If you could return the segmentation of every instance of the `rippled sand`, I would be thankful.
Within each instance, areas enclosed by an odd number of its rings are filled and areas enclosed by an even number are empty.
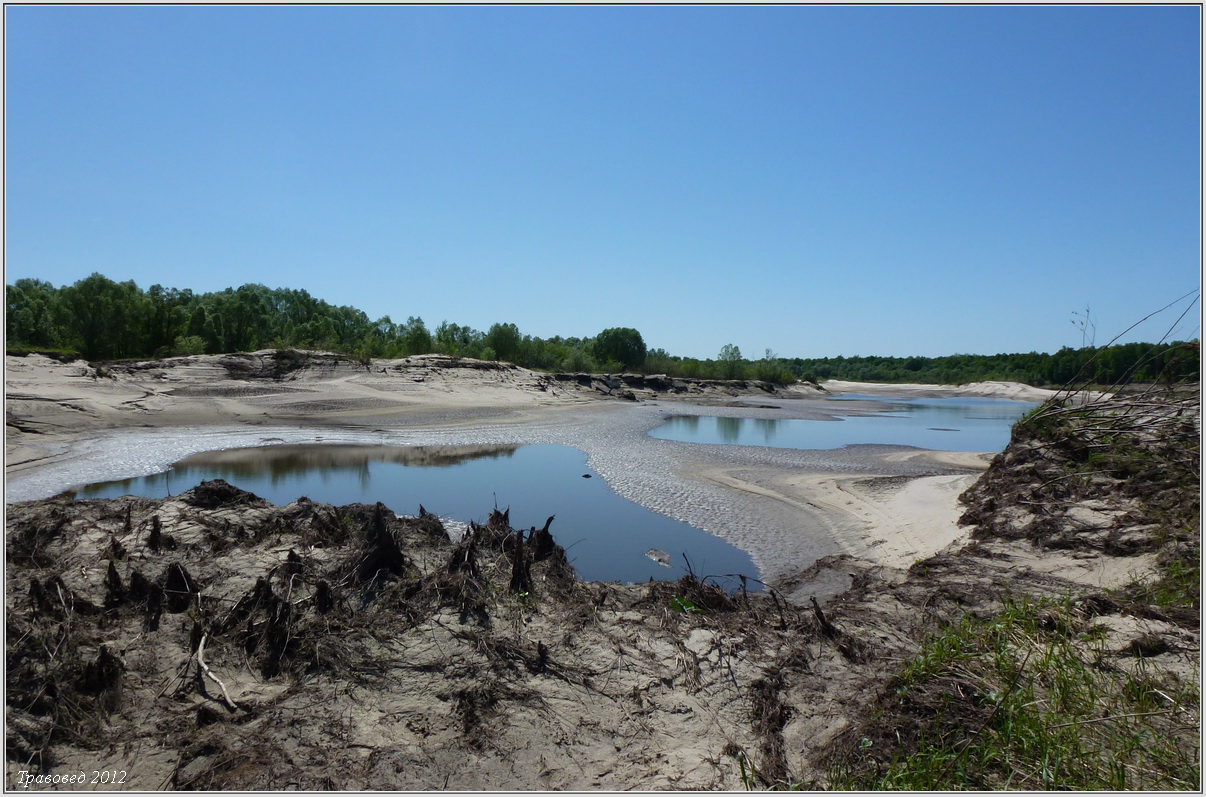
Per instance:
[[[200,356],[116,370],[114,378],[99,377],[84,364],[61,364],[33,355],[6,358],[8,429],[6,444],[6,501],[42,498],[86,482],[146,475],[196,452],[279,443],[313,442],[408,445],[562,444],[587,452],[590,465],[623,497],[709,532],[749,552],[766,582],[786,588],[797,600],[839,592],[849,583],[845,574],[830,569],[799,576],[820,558],[842,553],[887,566],[903,567],[942,548],[957,537],[958,496],[987,465],[990,456],[872,446],[823,451],[690,444],[651,438],[645,433],[683,409],[683,398],[706,403],[703,413],[758,418],[831,418],[822,393],[806,389],[740,397],[731,387],[701,388],[690,394],[624,402],[573,382],[560,382],[521,368],[450,368],[426,358],[374,363],[368,368],[344,359],[294,373],[284,381],[238,378],[215,356]],[[1033,389],[997,384],[959,389],[920,386],[928,395],[963,394],[1035,399]],[[909,387],[841,384],[842,389],[862,393],[900,393]]]

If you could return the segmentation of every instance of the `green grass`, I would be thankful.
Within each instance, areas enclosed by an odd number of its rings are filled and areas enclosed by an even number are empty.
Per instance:
[[[1195,539],[1167,545],[1157,554],[1157,574],[1153,577],[1140,579],[1110,593],[1110,597],[1126,610],[1142,615],[1155,616],[1188,628],[1198,627],[1200,620],[1201,565],[1200,541]]]
[[[1103,500],[1125,512],[1117,522],[1119,551],[1155,553],[1156,573],[1082,602],[1070,595],[1060,600],[1007,599],[987,616],[970,614],[939,629],[898,673],[830,759],[830,787],[864,790],[1196,790],[1200,788],[1200,675],[1197,646],[1175,631],[1111,632],[1101,613],[1164,621],[1192,633],[1200,626],[1201,559],[1199,434],[1191,421],[1198,408],[1172,393],[1139,397],[1137,403],[1060,407],[1045,403],[1015,426],[1011,462],[999,461],[982,484],[974,535],[994,536],[993,513],[1020,500],[1057,511],[1085,500]]]
[[[925,790],[977,789],[1171,790],[1198,789],[1200,782],[1198,726],[1199,683],[1182,683],[1131,656],[1127,662],[1104,648],[1103,635],[1070,598],[1060,602],[1010,601],[999,615],[983,621],[969,617],[935,637],[901,673],[893,696],[871,727],[880,729],[880,738],[864,738],[855,753],[835,767],[831,777],[834,788]]]

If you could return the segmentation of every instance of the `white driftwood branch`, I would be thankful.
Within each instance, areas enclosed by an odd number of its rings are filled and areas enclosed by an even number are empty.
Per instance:
[[[202,635],[195,656],[199,666],[200,671],[218,685],[222,692],[223,697],[225,704],[233,710],[237,710],[237,706],[230,698],[224,684],[217,676],[213,674],[208,665],[204,662],[203,655],[207,635]]]

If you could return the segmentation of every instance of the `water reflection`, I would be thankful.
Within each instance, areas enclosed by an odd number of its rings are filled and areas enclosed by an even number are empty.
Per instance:
[[[716,417],[705,420],[715,424],[716,433],[724,443],[733,444],[740,442],[743,438],[760,437],[764,445],[770,446],[777,435],[780,423],[778,419],[729,417]],[[682,430],[695,434],[700,434],[701,416],[678,416],[673,419]]]
[[[752,421],[755,429],[761,432],[764,445],[770,446],[772,441],[776,436],[778,429],[779,419],[756,418]]]
[[[159,498],[189,490],[203,480],[221,478],[281,506],[302,496],[331,505],[381,501],[398,514],[416,514],[420,504],[435,514],[463,521],[484,521],[493,507],[510,508],[514,528],[541,527],[548,515],[556,515],[552,531],[583,579],[606,581],[676,580],[685,574],[687,559],[698,575],[743,574],[757,579],[758,572],[747,553],[705,532],[622,499],[600,478],[583,479],[590,473],[584,452],[564,446],[546,445],[516,446],[408,447],[333,445],[286,445],[210,452],[183,459],[166,472],[146,477],[85,486],[64,495],[71,497],[102,498],[131,494]],[[650,559],[645,553],[655,548],[669,553],[669,567]],[[735,589],[738,583],[735,576],[719,583]]]
[[[301,444],[197,453],[176,463],[176,467],[217,469],[233,477],[257,476],[267,472],[275,480],[292,475],[315,472],[323,474],[354,469],[367,474],[369,461],[398,463],[402,465],[428,467],[449,467],[472,460],[510,458],[519,446],[513,445],[472,446],[372,446],[328,444]]]
[[[370,487],[372,478],[371,462],[390,462],[405,466],[446,468],[472,460],[510,458],[519,446],[513,445],[418,446],[402,447],[336,444],[297,444],[203,452],[181,460],[164,472],[143,477],[101,483],[63,492],[62,498],[89,498],[128,494],[161,497],[173,495],[172,484],[174,479],[178,492],[191,488],[202,480],[221,478],[231,482],[252,480],[278,488],[301,477],[323,483],[355,481],[363,491]]]
[[[736,443],[741,437],[741,431],[745,419],[738,417],[716,417],[715,422],[716,430],[724,443]]]
[[[840,400],[852,405],[862,401],[873,401],[888,411],[823,420],[699,416],[673,416],[649,433],[653,437],[684,442],[810,449],[833,449],[855,444],[899,445],[938,450],[981,452],[998,452],[1007,445],[1013,423],[1037,404],[1026,402],[979,398],[916,399],[846,396]]]

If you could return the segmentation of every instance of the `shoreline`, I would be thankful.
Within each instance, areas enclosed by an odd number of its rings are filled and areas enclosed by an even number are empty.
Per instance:
[[[289,781],[301,789],[748,790],[752,783],[841,788],[835,763],[874,778],[881,762],[913,753],[914,739],[897,733],[946,721],[927,707],[969,705],[980,713],[953,715],[954,729],[978,734],[995,708],[976,693],[950,692],[968,671],[1003,695],[1025,678],[1021,701],[1050,680],[1044,664],[1026,669],[1036,646],[1093,636],[1077,660],[1112,681],[1106,694],[1126,696],[1135,676],[1158,678],[1168,710],[1114,701],[1104,711],[1153,718],[1138,730],[1193,744],[1200,643],[1197,605],[1148,604],[1148,584],[1173,568],[1160,563],[1174,554],[1191,566],[1200,523],[1188,501],[1171,541],[1163,525],[1168,494],[1201,482],[1195,454],[1159,444],[1164,437],[1193,439],[1196,419],[1169,405],[1114,452],[1140,463],[1161,457],[1140,486],[1127,483],[1130,469],[1071,485],[1079,463],[1047,446],[1042,428],[1024,425],[981,480],[986,455],[874,446],[814,452],[651,439],[644,431],[686,404],[559,400],[563,406],[526,406],[541,389],[508,387],[493,410],[439,407],[411,396],[409,413],[330,419],[332,403],[358,396],[328,376],[227,405],[205,425],[177,427],[166,414],[198,413],[194,395],[174,408],[169,400],[157,425],[125,424],[72,449],[79,462],[106,450],[161,458],[217,444],[357,439],[413,445],[396,456],[423,459],[448,453],[419,447],[419,439],[561,441],[588,448],[617,493],[655,509],[661,499],[686,508],[783,566],[776,592],[725,592],[699,577],[628,585],[580,580],[556,540],[512,527],[504,511],[456,536],[435,515],[399,516],[380,503],[327,504],[302,498],[280,507],[217,480],[160,498],[9,503],[6,517],[12,706],[9,774],[128,770],[128,788],[263,789]],[[912,682],[902,700],[901,672],[970,616],[972,629],[1022,627],[1005,651],[962,632],[969,656]],[[823,404],[752,408],[718,396],[709,413],[776,417],[822,411]],[[311,419],[232,424],[231,411],[249,418],[298,401],[311,401]],[[39,702],[51,686],[72,711],[64,735],[56,705]],[[972,480],[964,529],[956,526],[958,491]],[[1095,703],[1072,716],[1087,726],[1103,718]],[[227,383],[205,385],[227,393],[265,386]],[[94,409],[87,391],[76,390],[69,402]],[[199,689],[203,670],[222,687]],[[18,426],[38,420],[9,412]]]
[[[776,395],[743,395],[729,388],[685,396],[663,395],[637,401],[619,401],[582,386],[514,367],[447,368],[435,357],[373,363],[371,370],[324,358],[284,380],[233,379],[216,356],[198,355],[165,367],[142,363],[116,370],[113,378],[97,377],[87,367],[34,356],[7,359],[6,502],[48,495],[35,487],[74,474],[87,480],[144,475],[198,451],[281,442],[343,442],[379,445],[461,445],[555,443],[585,450],[590,464],[619,496],[720,537],[750,554],[766,583],[795,585],[790,597],[797,602],[836,595],[849,585],[849,577],[825,573],[799,584],[795,576],[826,557],[845,554],[874,565],[903,569],[959,538],[957,497],[985,469],[992,456],[873,446],[823,451],[687,444],[651,439],[645,432],[687,405],[707,414],[788,418],[832,418],[823,400],[846,391],[885,396],[974,395],[1038,401],[1037,389],[1001,383],[955,387],[826,382],[824,393],[808,388],[785,390]]]

